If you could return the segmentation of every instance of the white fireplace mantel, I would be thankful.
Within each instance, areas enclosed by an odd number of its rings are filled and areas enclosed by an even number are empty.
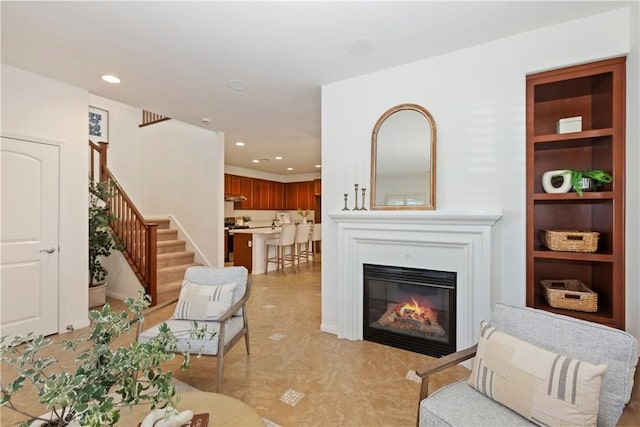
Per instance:
[[[477,333],[480,321],[489,317],[491,300],[491,226],[502,217],[502,212],[494,210],[437,210],[433,211],[380,211],[336,212],[328,215],[337,223],[338,237],[338,282],[336,332],[339,338],[362,340],[363,334],[363,267],[365,263],[450,271],[457,272],[456,300],[457,304],[457,328],[456,343],[457,349],[467,348],[477,341]]]

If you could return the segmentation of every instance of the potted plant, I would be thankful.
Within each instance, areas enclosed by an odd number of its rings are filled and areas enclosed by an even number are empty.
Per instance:
[[[89,180],[89,238],[88,242],[89,250],[89,307],[103,306],[106,301],[106,284],[104,281],[108,272],[102,263],[102,258],[110,255],[113,249],[121,250],[122,246],[118,244],[109,226],[110,221],[114,220],[115,216],[111,213],[106,202],[109,198],[113,197],[113,193],[106,183]]]
[[[243,225],[248,225],[248,224],[252,219],[252,217],[247,215],[243,216],[242,217],[242,221]]]
[[[592,191],[602,186],[603,184],[612,182],[612,175],[604,170],[580,170],[571,169],[567,170],[571,173],[571,180],[573,188],[579,196],[583,196],[583,191]]]
[[[160,365],[174,359],[177,340],[165,324],[161,326],[159,335],[146,343],[132,342],[128,347],[115,342],[120,335],[131,332],[144,320],[143,309],[149,306],[150,297],[141,294],[137,299],[130,298],[125,301],[129,311],[114,312],[107,303],[101,310],[89,312],[90,325],[88,336],[62,342],[65,351],[72,352],[75,357],[75,370],[71,372],[55,372],[55,365],[60,361],[40,353],[53,343],[51,339],[31,334],[14,338],[12,342],[5,343],[6,337],[0,338],[1,362],[12,366],[18,374],[12,381],[2,377],[0,405],[19,412],[30,418],[21,425],[26,426],[35,421],[42,421],[44,425],[64,426],[75,423],[84,426],[114,426],[119,420],[120,408],[140,403],[151,403],[153,408],[175,407],[174,400],[176,389],[171,383],[172,371],[162,372]],[[30,408],[20,408],[17,393],[29,384],[38,392],[39,401],[51,411],[45,418],[29,412]],[[188,354],[183,353],[182,369],[187,369],[189,362]]]

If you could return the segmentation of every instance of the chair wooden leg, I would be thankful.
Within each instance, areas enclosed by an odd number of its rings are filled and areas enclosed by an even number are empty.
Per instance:
[[[224,352],[224,323],[221,323],[218,335],[218,340],[217,365],[216,391],[219,394],[221,385],[223,372]]]
[[[247,316],[246,307],[244,307],[243,310],[243,317],[245,332],[245,339],[247,354],[250,354],[250,346],[249,333],[248,320]]]

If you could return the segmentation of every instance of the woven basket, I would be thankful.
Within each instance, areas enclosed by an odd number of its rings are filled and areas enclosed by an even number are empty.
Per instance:
[[[588,312],[596,312],[598,295],[590,289],[581,281],[573,279],[566,279],[562,280],[541,280],[540,283],[544,291],[545,298],[551,307]]]
[[[545,230],[540,230],[540,240],[543,245],[549,249],[555,251],[582,252],[595,252],[597,248],[599,233],[597,232],[569,231]]]

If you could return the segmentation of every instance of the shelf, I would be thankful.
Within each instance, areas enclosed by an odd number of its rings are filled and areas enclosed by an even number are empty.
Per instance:
[[[551,307],[545,300],[543,295],[537,293],[533,307],[539,309],[584,320],[595,322],[613,327],[616,327],[615,320],[611,314],[611,313],[603,309],[599,306],[597,312],[585,312]]]
[[[578,144],[583,144],[590,143],[592,138],[612,136],[615,131],[611,128],[604,128],[602,129],[598,129],[561,134],[550,134],[534,136],[533,141],[534,144],[544,144],[564,142],[572,142]]]
[[[533,253],[533,257],[539,259],[551,259],[572,261],[595,262],[614,262],[614,258],[612,254],[596,253],[566,252],[546,250],[544,249],[534,249]]]
[[[527,121],[526,125],[527,179],[527,231],[526,254],[527,259],[526,302],[528,306],[623,329],[625,325],[625,271],[624,200],[625,160],[624,156],[625,102],[625,58],[621,57],[527,75]],[[553,308],[546,302],[539,284],[542,279],[578,279],[598,294],[598,312],[592,313]],[[613,174],[614,182],[605,184],[593,192],[586,192],[581,196],[574,192],[560,193],[544,193],[542,179],[547,171],[566,170],[601,169]],[[597,252],[574,252],[552,251],[543,246],[540,239],[540,230],[579,230],[599,232]],[[580,116],[583,131],[557,134],[557,124],[560,119]]]
[[[533,195],[533,201],[543,201],[547,202],[551,201],[564,202],[579,202],[585,200],[611,200],[615,197],[613,192],[609,191],[603,192],[583,192],[583,197],[574,192],[564,193],[538,193]]]

